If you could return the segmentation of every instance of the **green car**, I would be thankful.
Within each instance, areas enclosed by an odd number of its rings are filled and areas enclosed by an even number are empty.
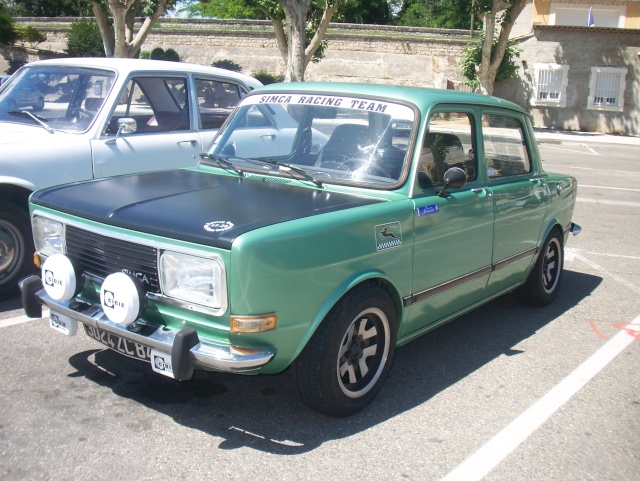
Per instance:
[[[529,117],[519,106],[495,98],[460,92],[393,86],[300,83],[271,85],[248,94],[223,126],[195,168],[121,176],[48,188],[32,194],[30,206],[35,244],[42,273],[21,282],[23,305],[28,316],[41,316],[42,305],[49,306],[51,328],[72,336],[80,326],[95,340],[127,356],[149,362],[153,370],[178,380],[189,380],[196,369],[241,373],[275,374],[292,367],[302,400],[313,409],[334,416],[348,416],[362,409],[376,396],[389,372],[396,348],[507,292],[516,290],[524,302],[543,307],[557,296],[562,276],[564,243],[581,229],[571,222],[577,191],[575,178],[544,172]]]

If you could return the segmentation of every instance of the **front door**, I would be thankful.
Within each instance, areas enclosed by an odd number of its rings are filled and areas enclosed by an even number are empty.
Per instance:
[[[415,239],[414,243],[412,295],[404,301],[410,307],[400,337],[418,335],[424,328],[446,319],[457,312],[481,300],[491,269],[494,210],[491,195],[478,174],[478,165],[475,135],[476,123],[473,111],[456,107],[434,113],[429,120],[428,130],[424,136],[419,161],[419,177],[423,194],[415,197]],[[443,174],[452,167],[459,167],[467,172],[468,184],[459,190],[450,189],[446,196],[437,195],[443,190]]]
[[[101,177],[138,172],[195,166],[199,159],[198,155],[202,150],[200,137],[191,124],[187,78],[179,76],[138,76],[131,79],[122,92],[119,100],[100,139],[92,140],[92,147],[95,177]],[[122,131],[118,133],[118,122],[121,118],[135,120],[135,129],[131,131]]]

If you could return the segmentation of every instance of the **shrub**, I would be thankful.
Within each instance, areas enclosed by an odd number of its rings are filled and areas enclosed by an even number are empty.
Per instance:
[[[82,19],[72,23],[70,30],[67,36],[67,48],[65,51],[70,57],[105,57],[104,47],[97,23],[86,19]]]
[[[285,79],[283,74],[274,74],[263,70],[259,70],[261,71],[254,72],[252,76],[261,82],[262,84],[267,85],[272,83],[276,83],[281,82]]]
[[[242,68],[239,64],[229,59],[223,59],[212,62],[211,66],[228,70],[236,72],[241,72]]]
[[[15,28],[18,36],[18,40],[22,43],[23,47],[27,43],[33,48],[38,44],[45,41],[47,39],[46,34],[38,30],[32,26],[16,25]]]
[[[147,58],[155,60],[159,60],[179,62],[181,61],[179,54],[175,50],[170,48],[165,51],[162,47],[156,47],[150,52],[148,57],[143,57],[141,52],[141,58]]]
[[[151,51],[150,55],[150,59],[157,60],[162,60],[164,55],[164,49],[160,47],[156,47]]]
[[[0,44],[13,44],[18,38],[18,36],[13,18],[8,14],[0,11]]]
[[[163,58],[163,60],[168,61],[180,62],[181,60],[179,55],[174,49],[168,48],[170,49],[165,50]]]

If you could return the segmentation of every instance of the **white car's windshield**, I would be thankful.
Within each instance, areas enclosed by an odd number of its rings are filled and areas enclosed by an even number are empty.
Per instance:
[[[74,132],[81,132],[88,129],[102,105],[115,79],[115,73],[108,70],[63,66],[37,66],[22,69],[11,80],[10,84],[0,92],[0,121],[39,125],[55,130]]]
[[[265,94],[250,96],[244,99],[224,130],[220,132],[208,152],[211,163],[221,159],[239,169],[299,177],[301,171],[320,182],[359,184],[385,188],[398,184],[402,177],[409,143],[414,125],[414,111],[408,106],[379,100],[338,96],[302,94]]]

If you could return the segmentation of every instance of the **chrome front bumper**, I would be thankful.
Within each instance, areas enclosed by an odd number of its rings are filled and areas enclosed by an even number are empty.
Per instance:
[[[35,302],[47,306],[52,311],[77,321],[87,326],[106,331],[146,347],[171,354],[176,379],[187,379],[191,377],[194,367],[225,372],[249,372],[258,370],[273,358],[274,352],[200,340],[194,329],[188,327],[178,330],[144,325],[140,332],[134,332],[128,328],[112,322],[108,319],[100,304],[87,304],[76,301],[59,302],[49,297],[36,276],[32,276],[21,283],[23,305],[28,316],[37,317],[37,310],[34,306]],[[28,285],[28,281],[41,289],[24,287]]]

